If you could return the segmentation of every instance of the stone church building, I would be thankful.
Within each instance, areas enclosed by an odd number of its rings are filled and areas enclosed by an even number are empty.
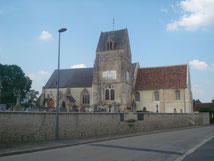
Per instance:
[[[60,69],[60,97],[59,106],[64,108],[70,112],[75,105],[79,111],[89,110],[93,110],[98,107],[105,108],[106,111],[120,112],[128,110],[137,111],[159,112],[166,113],[180,112],[187,113],[193,112],[192,101],[192,97],[190,77],[189,68],[188,64],[182,65],[178,65],[157,67],[141,68],[139,63],[132,63],[132,57],[127,29],[107,32],[101,32],[96,51],[96,56],[93,68],[65,69]],[[43,88],[43,91],[40,97],[40,104],[54,109],[56,105],[57,83],[57,70],[55,70],[46,84]],[[119,107],[116,110],[115,106]]]

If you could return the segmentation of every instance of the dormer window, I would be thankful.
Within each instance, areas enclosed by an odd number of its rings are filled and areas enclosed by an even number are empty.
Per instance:
[[[113,43],[114,42],[110,41],[108,42],[107,43],[107,50],[112,50],[113,48]]]

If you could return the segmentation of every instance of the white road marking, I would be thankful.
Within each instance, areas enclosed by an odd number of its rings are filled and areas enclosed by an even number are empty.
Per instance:
[[[200,147],[206,143],[213,138],[214,138],[214,136],[209,137],[208,139],[206,139],[196,146],[187,151],[186,153],[175,160],[176,161],[181,161],[188,155],[192,153]]]

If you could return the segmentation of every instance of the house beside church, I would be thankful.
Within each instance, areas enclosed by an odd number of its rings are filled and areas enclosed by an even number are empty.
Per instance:
[[[67,109],[68,112],[75,104],[82,112],[86,109],[91,109],[97,107],[104,107],[106,111],[121,112],[126,110],[155,112],[170,113],[178,112],[187,113],[193,112],[192,101],[192,97],[190,77],[189,68],[188,64],[157,67],[141,68],[139,62],[133,63],[131,59],[132,57],[127,29],[107,32],[101,32],[96,51],[96,56],[93,68],[65,69],[60,69],[60,81],[59,85],[60,89],[60,95],[59,106]],[[55,70],[44,87],[40,99],[40,104],[54,109],[56,105],[57,83],[57,70]],[[115,110],[114,106],[118,106],[118,110]]]

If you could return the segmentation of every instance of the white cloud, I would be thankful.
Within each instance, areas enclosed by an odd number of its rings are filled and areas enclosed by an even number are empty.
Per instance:
[[[36,75],[32,73],[27,76],[32,80],[34,80],[36,77]]]
[[[194,69],[203,71],[206,70],[214,71],[214,64],[211,65],[211,67],[204,61],[200,61],[196,59],[194,60],[193,60],[189,62],[190,66]]]
[[[208,64],[206,62],[197,60],[196,59],[194,60],[189,62],[190,66],[194,69],[201,70],[208,70]]]
[[[168,10],[166,9],[161,9],[160,11],[164,13],[168,13]]]
[[[177,4],[182,10],[182,16],[177,20],[170,22],[172,23],[167,24],[167,30],[170,31],[175,31],[181,28],[185,29],[187,31],[193,31],[198,29],[201,28],[205,29],[209,27],[210,26],[214,25],[214,0],[183,0]],[[171,6],[173,6],[172,8],[174,9],[174,5]]]
[[[39,37],[40,40],[48,40],[53,39],[52,35],[48,32],[46,31],[42,31],[42,32]]]
[[[41,70],[38,72],[38,74],[43,75],[49,75],[51,74],[47,71]]]
[[[173,22],[169,24],[167,24],[167,30],[170,31],[177,31],[178,29],[178,27],[177,22]]]
[[[71,69],[75,68],[86,68],[87,66],[83,64],[76,64],[78,65],[74,65],[69,68],[73,68]]]

